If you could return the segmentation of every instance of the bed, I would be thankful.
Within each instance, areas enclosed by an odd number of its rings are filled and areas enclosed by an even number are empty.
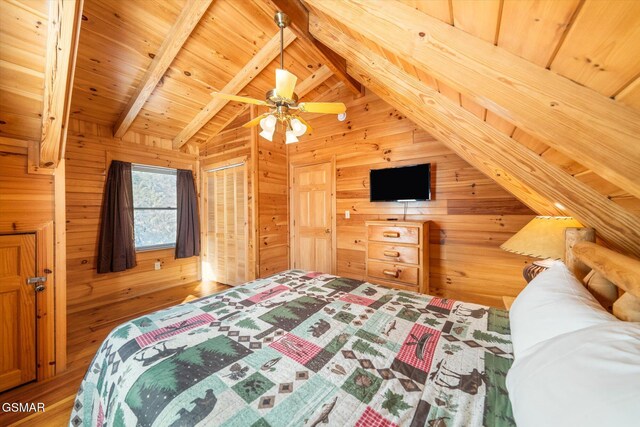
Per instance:
[[[259,279],[227,291],[164,310],[127,322],[113,330],[99,349],[81,385],[70,419],[71,426],[183,426],[206,425],[237,426],[424,426],[515,426],[504,380],[513,360],[508,315],[504,310],[377,286],[368,282],[291,269],[266,279]]]

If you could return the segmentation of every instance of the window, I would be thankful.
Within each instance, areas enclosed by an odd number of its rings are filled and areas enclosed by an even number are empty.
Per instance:
[[[137,250],[154,249],[175,247],[177,223],[177,207],[176,170],[133,164],[132,169],[132,180],[134,207],[134,218],[135,246]]]

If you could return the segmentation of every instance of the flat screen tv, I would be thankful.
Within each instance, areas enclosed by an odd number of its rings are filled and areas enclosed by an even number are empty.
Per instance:
[[[396,201],[422,201],[431,199],[430,186],[431,188],[430,169],[430,163],[410,166],[381,169],[374,169],[370,170],[370,202]]]

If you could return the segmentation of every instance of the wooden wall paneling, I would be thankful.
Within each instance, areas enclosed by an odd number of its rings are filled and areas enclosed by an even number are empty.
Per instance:
[[[56,167],[63,154],[69,117],[72,91],[83,4],[83,0],[51,0],[49,4],[49,19],[46,64],[44,78],[44,87],[42,121],[42,128],[40,140],[40,164],[44,167]]]
[[[259,232],[258,239],[260,263],[259,277],[266,277],[288,268],[289,261],[288,227],[289,223],[288,212],[288,181],[287,150],[281,135],[275,134],[273,143],[263,138],[258,139],[257,155],[259,185],[257,194],[259,207],[258,216]]]
[[[199,257],[175,260],[174,249],[140,252],[136,254],[138,265],[133,269],[117,273],[99,274],[95,272],[100,218],[105,179],[109,161],[115,159],[159,166],[193,170],[198,177],[196,155],[158,148],[146,144],[147,138],[141,137],[138,144],[111,138],[111,127],[72,119],[69,133],[65,161],[66,172],[67,256],[67,292],[68,312],[73,313],[87,308],[103,306],[106,301],[118,301],[197,280],[199,273]],[[153,264],[157,261],[161,262],[162,269],[156,271]]]
[[[17,233],[36,233],[37,274],[47,277],[46,289],[37,295],[37,369],[38,381],[54,375],[56,371],[56,356],[67,349],[56,348],[56,345],[64,346],[64,329],[56,329],[57,316],[63,314],[65,301],[56,299],[58,280],[54,262],[55,240],[54,220],[55,216],[54,206],[54,177],[48,174],[28,174],[28,143],[7,145],[7,141],[4,137],[0,142],[0,226],[0,233],[6,234]],[[60,285],[61,289],[64,284],[62,275]],[[60,362],[64,366],[64,358]]]
[[[257,127],[252,127],[249,131],[249,147],[251,171],[248,184],[249,186],[248,192],[250,199],[249,205],[250,209],[249,219],[251,220],[250,227],[251,232],[249,245],[250,249],[250,261],[252,256],[253,262],[251,263],[252,269],[251,279],[257,278],[260,271],[259,241],[258,240],[259,232],[258,213],[260,208],[258,195],[259,191],[258,150],[259,141],[258,140],[259,136]],[[257,118],[257,109],[255,105],[250,108],[250,119]]]
[[[55,373],[57,374],[66,370],[67,356],[67,264],[66,257],[67,251],[66,230],[66,161],[63,157],[58,164],[55,170],[54,183],[54,228],[52,237],[55,241],[55,257],[51,262],[55,276],[55,312],[55,347]]]
[[[640,154],[633,148],[640,132],[640,114],[592,91],[478,39],[399,3],[392,8],[377,2],[364,2],[360,0],[328,4],[315,0],[308,0],[308,5],[324,13],[332,14],[345,25],[433,75],[480,104],[506,118],[517,126],[636,196],[640,196],[640,184],[637,178],[637,171],[640,167]],[[423,43],[424,38],[419,35],[429,33],[429,43]]]
[[[36,318],[38,331],[42,331],[37,334],[38,363],[37,368],[39,380],[49,378],[56,374],[57,370],[56,363],[56,354],[66,353],[66,348],[56,349],[56,345],[66,345],[66,320],[62,319],[62,324],[56,325],[58,317],[57,310],[60,316],[66,315],[65,300],[56,300],[59,284],[61,289],[65,284],[63,275],[59,283],[57,275],[60,271],[56,269],[54,252],[56,248],[54,222],[49,221],[36,231],[37,271],[38,276],[47,277],[46,287],[45,291],[37,294],[37,313]],[[65,367],[66,359],[63,354],[61,372]]]
[[[608,97],[616,95],[640,74],[640,27],[637,20],[640,15],[640,3],[633,1],[602,2],[598,1],[585,1],[550,67],[552,71],[590,88]]]
[[[48,23],[48,2],[44,0],[19,0],[9,1],[3,0],[0,4],[0,38],[2,45],[0,52],[0,109],[0,132],[3,136],[38,141],[41,134],[45,61]]]
[[[189,0],[157,53],[142,79],[142,82],[116,121],[113,130],[114,137],[122,137],[126,132],[151,94],[177,54],[210,5],[213,0]]]
[[[28,141],[28,152],[27,156],[28,168],[28,173],[37,174],[54,174],[55,169],[45,167],[41,167],[40,158],[40,145],[37,140],[32,141]]]
[[[370,52],[353,48],[348,37],[328,24],[313,20],[311,30],[314,35],[349,57],[350,70],[390,102],[431,131],[456,152],[499,183],[522,201],[538,211],[551,203],[561,203],[569,212],[583,223],[596,228],[604,239],[628,252],[638,254],[640,237],[630,237],[638,228],[638,218],[558,168],[546,162],[510,138],[481,122],[473,115],[458,107],[418,81]],[[474,144],[479,144],[476,149],[472,149]]]
[[[277,57],[280,52],[280,35],[278,31],[266,44],[242,69],[239,73],[234,76],[231,81],[224,86],[220,91],[221,93],[232,94],[237,94],[258,74]],[[174,148],[179,148],[190,139],[213,117],[228,103],[228,100],[217,98],[213,98],[174,139],[173,144]],[[295,36],[289,29],[285,29],[284,34],[284,47],[286,47],[295,40]]]
[[[532,260],[499,250],[499,245],[525,225],[532,217],[533,213],[486,176],[473,168],[432,136],[422,130],[391,106],[370,92],[360,99],[349,99],[350,93],[342,86],[319,100],[326,101],[347,100],[348,119],[344,122],[336,122],[334,117],[315,115],[310,121],[315,131],[297,143],[288,146],[289,163],[329,160],[332,156],[336,156],[336,271],[338,275],[364,280],[366,234],[365,221],[392,218],[402,219],[403,205],[396,203],[369,203],[368,173],[371,168],[392,167],[431,162],[433,169],[433,201],[409,203],[407,221],[431,221],[430,265],[437,268],[431,272],[431,293],[452,298],[458,298],[500,306],[502,295],[516,295],[525,284],[520,274],[523,264]],[[350,219],[345,219],[344,210],[350,210]],[[495,274],[491,273],[495,265],[500,267]]]

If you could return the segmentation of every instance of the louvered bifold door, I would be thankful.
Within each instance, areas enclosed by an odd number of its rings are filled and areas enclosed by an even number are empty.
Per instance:
[[[210,278],[218,282],[233,285],[242,284],[248,280],[247,269],[248,265],[247,260],[248,249],[247,240],[247,193],[246,164],[210,171],[207,176],[208,191],[207,234],[207,243],[206,264]]]

